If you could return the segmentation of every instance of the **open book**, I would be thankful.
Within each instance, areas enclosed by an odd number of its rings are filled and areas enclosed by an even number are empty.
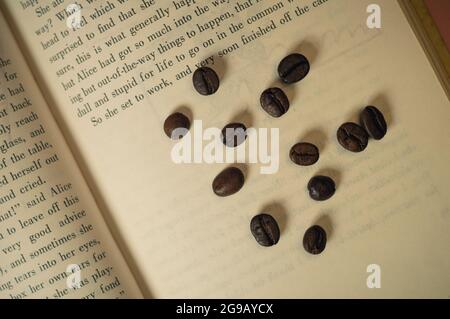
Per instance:
[[[10,298],[261,297],[450,297],[450,196],[450,105],[447,93],[448,75],[424,38],[409,9],[395,0],[378,0],[382,28],[368,28],[371,0],[176,0],[172,1],[152,0],[0,0],[0,297]],[[218,198],[211,190],[212,179],[229,164],[174,164],[170,155],[175,142],[167,138],[162,127],[166,117],[179,109],[207,127],[222,127],[235,119],[257,128],[279,127],[280,160],[277,174],[260,174],[260,164],[244,164],[246,179],[243,189],[232,197]],[[367,150],[359,155],[345,151],[336,141],[336,130],[345,121],[357,121],[358,112],[366,105],[375,105],[385,114],[389,129],[383,141],[371,141]],[[304,54],[312,64],[310,74],[300,83],[289,87],[277,82],[276,67],[281,59],[294,51]],[[266,249],[255,242],[248,226],[252,216],[263,212],[272,214],[279,223],[282,237],[277,245]],[[259,106],[259,94],[270,86],[280,86],[288,93],[292,108],[280,120],[269,117]],[[192,72],[201,64],[215,69],[222,83],[217,94],[204,98],[192,88]],[[321,173],[332,176],[338,182],[336,195],[325,203],[312,202],[305,187],[310,177]],[[289,148],[302,139],[319,145],[321,157],[317,165],[302,168],[292,164],[288,156]],[[300,244],[305,230],[315,224],[321,225],[328,233],[327,249],[319,256],[308,255]],[[374,288],[367,282],[373,268],[378,271],[381,284]]]

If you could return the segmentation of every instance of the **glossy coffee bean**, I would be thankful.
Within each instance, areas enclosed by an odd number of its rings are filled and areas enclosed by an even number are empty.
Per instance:
[[[245,179],[243,174],[241,170],[235,167],[231,167],[222,171],[214,180],[212,184],[213,191],[217,196],[224,197],[232,195],[236,193],[243,187]]]
[[[172,139],[177,140],[181,138],[186,135],[189,130],[190,126],[190,120],[183,114],[178,112],[172,114],[168,116],[164,123],[164,129],[165,133],[168,137]]]
[[[284,58],[280,63],[278,67],[278,72],[279,76],[283,82],[289,84],[297,82],[301,80],[306,77],[310,70],[310,64],[308,60],[304,55],[295,53],[297,54],[292,54]]]
[[[315,164],[319,159],[319,150],[314,144],[308,143],[296,143],[291,149],[289,154],[290,158],[295,164],[303,166],[309,166]]]
[[[265,214],[261,214],[252,218],[250,225],[251,232],[254,237],[259,244],[266,247],[272,246],[278,243],[280,236],[280,231],[277,223],[275,219],[271,215]]]
[[[285,114],[289,109],[290,104],[288,98],[284,92],[279,88],[269,88],[262,93],[260,98],[260,102],[263,109],[270,115],[277,118]]]
[[[217,73],[213,69],[206,67],[201,67],[196,70],[193,75],[193,84],[198,93],[202,95],[212,95],[218,90],[220,82]]]
[[[309,182],[307,187],[311,198],[317,201],[324,201],[330,198],[334,195],[336,188],[335,183],[332,178],[325,176],[314,176]]]
[[[325,230],[321,227],[316,225],[309,228],[305,233],[303,239],[303,246],[306,251],[311,254],[316,255],[322,253],[326,247],[327,237]]]
[[[367,106],[362,112],[360,118],[361,125],[362,125],[370,136],[376,140],[380,140],[386,135],[387,131],[387,125],[384,116],[380,110],[373,106]]]
[[[345,123],[337,130],[337,138],[340,144],[346,149],[352,152],[361,152],[367,148],[368,142],[368,134],[364,128],[355,123]]]
[[[222,136],[222,140],[225,145],[229,147],[235,147],[243,143],[245,140],[247,136],[246,131],[247,129],[245,125],[241,123],[232,123],[227,125],[223,128],[221,136]]]

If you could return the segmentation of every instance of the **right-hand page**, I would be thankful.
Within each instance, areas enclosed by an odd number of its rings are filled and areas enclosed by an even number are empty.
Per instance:
[[[450,241],[450,168],[450,103],[421,47],[396,1],[379,0],[376,7],[368,0],[248,1],[130,1],[82,1],[82,28],[64,31],[65,21],[57,18],[69,2],[38,17],[33,8],[25,8],[12,1],[7,4],[40,73],[82,157],[124,243],[135,260],[153,296],[170,297],[448,297],[450,293],[450,257],[448,249]],[[163,125],[166,117],[177,110],[202,123],[203,128],[222,128],[230,122],[242,122],[255,128],[279,129],[279,168],[270,174],[262,174],[260,169],[269,163],[238,165],[245,170],[245,185],[237,194],[223,198],[215,195],[211,185],[217,174],[230,164],[210,163],[200,155],[194,164],[176,164],[171,156],[175,143],[164,134]],[[341,123],[358,120],[359,113],[366,105],[375,105],[384,113],[388,127],[387,135],[380,141],[371,140],[365,152],[356,154],[342,149],[335,136]],[[310,73],[298,84],[284,85],[278,80],[277,67],[281,59],[293,52],[303,53],[311,63]],[[279,223],[281,234],[279,243],[272,247],[260,247],[250,232],[250,220],[258,213],[270,213]],[[272,118],[259,106],[261,92],[273,85],[284,89],[291,102],[290,110],[280,118]],[[215,95],[202,96],[193,89],[191,72],[201,63],[217,70],[221,86]],[[320,161],[313,166],[300,168],[289,160],[290,147],[301,140],[314,143],[320,148]],[[326,202],[313,202],[307,191],[308,181],[315,175],[330,175],[336,182],[336,194]],[[322,255],[310,255],[303,249],[302,240],[306,229],[317,223],[327,231],[328,241]],[[203,131],[193,125],[191,132],[192,147],[198,147]],[[37,35],[36,30],[49,23],[49,33]],[[271,144],[276,146],[276,133]]]

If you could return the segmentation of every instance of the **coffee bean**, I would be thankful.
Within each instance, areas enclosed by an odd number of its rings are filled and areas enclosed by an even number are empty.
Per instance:
[[[190,126],[190,121],[184,114],[180,113],[177,112],[168,116],[164,123],[164,130],[167,136],[172,139],[176,140],[180,139],[186,135],[189,130]]]
[[[221,172],[214,180],[212,186],[214,193],[220,197],[224,197],[229,196],[238,192],[242,187],[244,183],[244,175],[241,170],[235,167],[230,167]]]
[[[346,149],[352,152],[361,152],[367,148],[368,142],[368,135],[364,128],[363,128],[357,124],[353,123],[345,123],[337,130],[337,138],[340,144]]]
[[[246,131],[247,130],[245,125],[241,123],[232,123],[227,125],[223,128],[221,136],[222,136],[222,140],[225,145],[229,147],[235,147],[239,145],[244,142],[247,136]]]
[[[373,138],[377,140],[381,139],[386,135],[387,131],[387,125],[384,117],[380,110],[373,106],[367,106],[362,112],[360,118],[361,125],[365,128],[368,134]]]
[[[291,54],[284,58],[280,63],[278,67],[278,73],[280,77],[283,82],[289,84],[297,82],[303,79],[309,73],[310,69],[310,64],[308,60],[304,55],[300,54]]]
[[[319,149],[314,145],[310,143],[296,143],[291,149],[289,154],[291,159],[295,164],[303,166],[309,166],[315,164],[319,159]]]
[[[193,84],[198,93],[202,95],[212,95],[218,90],[220,82],[218,76],[214,70],[210,68],[206,67],[201,67],[196,70],[193,75]]]
[[[289,107],[289,102],[288,98],[284,92],[279,88],[269,88],[262,93],[260,98],[260,102],[262,107],[267,113],[276,118],[280,117],[288,111]]]
[[[317,201],[324,201],[330,198],[334,195],[336,189],[335,182],[330,177],[324,176],[314,176],[309,182],[307,187],[311,198]]]
[[[315,255],[319,254],[324,251],[325,247],[326,247],[327,237],[325,230],[321,227],[316,225],[309,228],[305,233],[303,239],[303,246],[306,251],[311,254]]]
[[[272,246],[278,243],[280,236],[280,231],[277,223],[275,219],[271,215],[265,214],[260,214],[253,217],[250,224],[250,228],[251,232],[258,243],[263,246],[267,247]]]

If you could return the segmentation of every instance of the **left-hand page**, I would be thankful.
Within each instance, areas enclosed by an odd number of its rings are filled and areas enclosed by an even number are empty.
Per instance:
[[[0,298],[124,298],[141,297],[141,293],[119,249],[116,245],[65,141],[35,80],[0,10],[0,230]]]

